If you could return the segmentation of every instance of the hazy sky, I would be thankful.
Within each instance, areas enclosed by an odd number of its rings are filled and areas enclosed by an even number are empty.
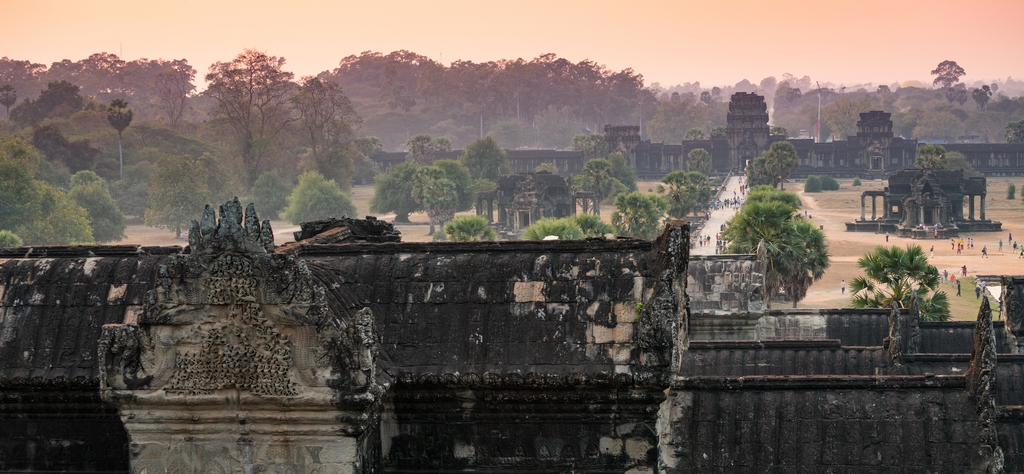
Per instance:
[[[699,80],[704,86],[733,84],[745,78],[755,83],[766,76],[787,73],[849,85],[866,82],[890,83],[916,79],[931,84],[930,70],[943,60],[955,60],[968,72],[964,81],[1024,78],[1024,0],[995,0],[990,2],[881,0],[833,1],[739,1],[735,0],[669,1],[451,0],[396,1],[386,0],[340,1],[281,0],[0,0],[5,20],[0,27],[0,56],[49,64],[64,59],[78,60],[97,52],[123,53],[123,58],[186,58],[203,76],[212,62],[229,60],[245,48],[255,48],[287,59],[286,67],[300,77],[336,67],[341,58],[368,50],[383,52],[405,49],[448,63],[457,59],[481,61],[521,57],[528,60],[550,51],[575,62],[588,58],[615,70],[631,67],[644,75],[646,84],[658,82],[665,86]]]

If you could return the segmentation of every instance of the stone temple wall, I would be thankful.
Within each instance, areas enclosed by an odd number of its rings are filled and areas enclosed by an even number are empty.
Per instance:
[[[1024,472],[1024,359],[984,308],[974,324],[918,323],[914,312],[757,310],[755,297],[741,292],[756,285],[759,261],[753,257],[708,258],[687,271],[687,228],[672,224],[656,242],[616,239],[561,242],[433,243],[364,242],[272,246],[269,227],[235,204],[223,206],[219,223],[211,209],[195,227],[189,251],[128,246],[1,250],[0,263],[0,472],[349,472],[353,473],[484,472],[524,473],[851,472]],[[718,292],[738,294],[705,305]]]

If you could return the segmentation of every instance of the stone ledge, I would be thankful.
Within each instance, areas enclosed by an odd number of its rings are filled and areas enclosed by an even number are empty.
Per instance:
[[[966,389],[966,378],[960,375],[940,375],[936,376],[754,376],[732,377],[696,377],[678,378],[672,382],[672,390],[801,390],[812,389],[831,390],[854,389],[883,390],[926,389]]]

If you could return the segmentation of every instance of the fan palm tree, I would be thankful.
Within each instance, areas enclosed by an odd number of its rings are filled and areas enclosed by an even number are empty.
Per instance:
[[[546,237],[551,236],[556,236],[560,240],[572,240],[584,238],[584,233],[578,225],[568,219],[542,218],[531,225],[525,228],[522,238],[525,240],[542,240]]]
[[[798,266],[792,261],[799,257],[798,251],[801,246],[794,238],[792,230],[794,215],[794,208],[779,201],[759,202],[749,202],[727,223],[722,238],[729,242],[727,253],[756,253],[758,246],[764,244],[766,255],[765,290],[769,300],[783,287],[785,274],[791,269]]]
[[[120,166],[120,179],[123,179],[123,162],[122,139],[122,133],[130,124],[133,118],[133,114],[132,110],[128,108],[127,102],[122,99],[114,99],[111,103],[107,110],[107,115],[108,121],[111,125],[118,133],[119,156]]]
[[[612,163],[605,159],[594,159],[585,163],[581,175],[577,175],[574,179],[574,184],[576,188],[580,190],[593,192],[595,196],[595,214],[600,214],[600,210],[599,203],[609,197],[626,191],[626,186],[612,175]]]
[[[792,301],[794,309],[806,295],[812,283],[823,278],[826,269],[830,266],[830,259],[828,253],[828,245],[825,239],[824,233],[817,229],[813,224],[799,216],[795,216],[792,220],[792,233],[788,236],[792,243],[786,250],[786,256],[783,260],[787,267],[782,276],[782,287]]]
[[[592,214],[576,214],[565,218],[565,219],[577,225],[583,233],[583,237],[599,237],[608,234],[615,234],[615,229],[612,225],[602,221],[600,216]]]
[[[851,306],[858,308],[908,308],[915,292],[920,303],[922,319],[926,321],[942,321],[949,318],[949,306],[945,292],[937,291],[940,280],[937,268],[929,264],[921,246],[908,244],[907,248],[878,246],[871,252],[859,258],[857,264],[866,274],[854,278],[850,283],[851,297]],[[928,292],[934,292],[932,296],[928,298]]]
[[[662,181],[667,187],[659,185],[658,190],[669,201],[668,216],[679,219],[683,218],[691,211],[696,211],[697,207],[710,199],[710,187],[704,174],[697,172],[674,171],[665,176]]]
[[[444,226],[444,230],[449,239],[456,242],[475,241],[493,241],[497,238],[496,233],[493,228],[489,227],[486,219],[480,216],[461,216],[454,219]]]
[[[621,235],[647,240],[655,238],[662,230],[660,226],[662,218],[669,206],[668,201],[659,195],[653,194],[643,194],[639,192],[635,192],[628,194],[621,194],[615,198],[616,211],[612,215],[612,223]]]

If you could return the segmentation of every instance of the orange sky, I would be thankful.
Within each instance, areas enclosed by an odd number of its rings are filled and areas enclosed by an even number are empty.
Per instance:
[[[5,19],[0,27],[0,56],[49,64],[64,59],[78,60],[98,51],[116,53],[121,46],[124,58],[186,58],[203,75],[212,62],[229,60],[245,48],[256,48],[287,59],[287,68],[301,76],[334,68],[342,57],[368,50],[386,52],[404,48],[446,63],[456,59],[480,61],[521,57],[527,60],[549,51],[574,61],[590,59],[616,70],[629,67],[643,74],[648,85],[658,81],[664,86],[699,80],[705,86],[731,84],[746,78],[756,83],[764,77],[788,72],[838,84],[889,83],[915,79],[931,83],[929,71],[945,58],[957,61],[968,72],[964,81],[1024,78],[1024,0],[996,0],[989,2],[950,1],[862,0],[848,2],[810,1],[603,1],[518,0],[497,2],[481,0],[365,1],[171,0],[0,0]]]

